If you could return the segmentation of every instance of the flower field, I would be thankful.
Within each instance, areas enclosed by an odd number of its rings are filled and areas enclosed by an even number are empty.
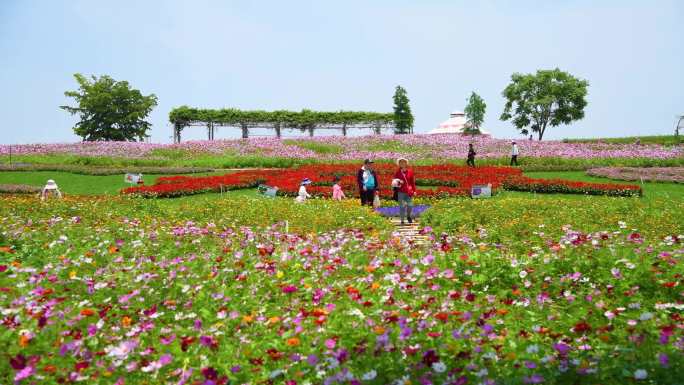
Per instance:
[[[317,196],[330,197],[334,177],[341,177],[340,184],[352,196],[358,196],[358,188],[356,178],[358,166],[349,164],[318,164],[283,170],[253,170],[237,172],[220,176],[204,176],[200,177],[186,176],[159,177],[154,185],[133,187],[122,190],[124,194],[152,197],[171,197],[218,191],[253,188],[260,184],[265,184],[279,187],[278,194],[294,197],[297,193],[300,181],[305,178],[311,179],[313,183],[307,190],[310,194]],[[501,187],[516,191],[530,191],[544,193],[566,193],[596,195],[627,196],[636,196],[642,194],[640,186],[620,184],[603,184],[558,180],[543,180],[524,177],[519,168],[488,166],[475,168],[451,165],[440,165],[436,166],[419,166],[415,167],[417,185],[422,187],[417,190],[418,196],[442,198],[452,196],[468,196],[473,185],[491,184],[494,192]],[[388,198],[392,197],[391,182],[397,166],[389,164],[378,164],[375,168],[378,174],[381,197]]]
[[[241,166],[240,158],[280,159],[309,162],[358,161],[366,158],[381,159],[395,159],[401,156],[412,160],[434,162],[457,159],[462,161],[466,156],[468,143],[473,142],[478,154],[477,158],[482,160],[508,158],[510,153],[510,140],[493,138],[488,136],[424,135],[393,135],[354,137],[318,137],[301,139],[252,138],[244,140],[193,141],[177,144],[158,144],[127,142],[85,142],[81,143],[13,145],[11,150],[16,159],[35,163],[58,162],[96,164],[105,166],[103,158],[112,158],[109,163],[115,164],[130,159],[125,165],[223,167]],[[536,141],[520,140],[518,143],[522,159],[529,163],[544,160],[541,164],[582,162],[597,163],[608,165],[641,162],[674,165],[681,165],[684,158],[684,147],[655,144],[640,145],[608,143],[565,143],[561,141]],[[0,145],[0,157],[8,156],[11,151],[9,145]],[[252,159],[249,164],[257,165],[257,159]]]
[[[0,197],[0,340],[4,347],[0,367],[0,382],[26,384],[89,383],[112,384],[226,384],[230,383],[297,384],[415,384],[644,383],[675,384],[684,372],[684,243],[681,200],[662,202],[603,197],[532,200],[514,197],[486,201],[446,199],[427,212],[424,222],[450,231],[423,229],[430,239],[429,245],[415,245],[375,226],[370,211],[343,203],[314,200],[318,212],[286,200],[255,198],[174,201],[115,198],[70,198],[50,204],[37,204],[29,198]],[[296,231],[272,224],[277,216],[298,224]],[[317,216],[336,223],[314,222]],[[322,209],[336,214],[320,216]]]

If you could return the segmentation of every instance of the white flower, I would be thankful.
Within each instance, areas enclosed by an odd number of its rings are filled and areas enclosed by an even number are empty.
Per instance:
[[[642,313],[639,318],[642,321],[646,321],[652,318],[653,316],[653,314],[649,312],[644,312],[646,313]]]
[[[440,361],[433,364],[432,363],[432,368],[435,372],[440,373],[444,372],[446,369],[446,365]]]
[[[634,378],[637,380],[642,380],[647,378],[647,371],[643,369],[639,369],[634,372]]]
[[[528,352],[526,353],[532,354],[536,353],[540,350],[539,349],[538,345],[535,344],[528,346],[526,350]]]
[[[362,380],[363,380],[367,381],[372,380],[377,376],[377,372],[374,370],[372,370],[362,375]]]
[[[522,280],[523,279],[528,275],[527,271],[523,270],[519,272],[519,276]]]

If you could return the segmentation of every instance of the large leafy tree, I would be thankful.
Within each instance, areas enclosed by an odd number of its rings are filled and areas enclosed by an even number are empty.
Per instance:
[[[584,117],[584,109],[587,104],[586,98],[588,82],[556,68],[552,70],[539,70],[534,74],[522,74],[516,73],[511,76],[511,83],[504,89],[503,95],[507,100],[500,120],[510,120],[526,136],[530,131],[538,134],[538,139],[541,140],[548,126],[557,126],[561,124],[567,124]]]
[[[473,134],[480,134],[480,128],[483,122],[486,109],[486,104],[482,98],[476,93],[472,92],[470,97],[468,98],[467,105],[464,111],[466,115],[468,123],[466,129],[466,133]]]
[[[395,132],[397,134],[406,134],[412,132],[414,119],[410,107],[406,91],[403,87],[397,86],[393,97],[394,103],[394,110]]]
[[[153,94],[145,96],[138,90],[132,89],[127,81],[117,81],[106,75],[99,77],[92,76],[88,78],[80,74],[75,74],[74,76],[80,87],[77,91],[66,91],[65,96],[74,98],[77,106],[63,106],[59,107],[75,115],[79,115],[80,121],[74,126],[74,132],[86,141],[130,141],[143,140],[152,124],[145,120],[157,103],[157,97]]]

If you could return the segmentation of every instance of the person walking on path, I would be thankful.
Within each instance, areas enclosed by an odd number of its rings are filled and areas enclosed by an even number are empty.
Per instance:
[[[372,169],[373,161],[369,159],[364,159],[364,165],[359,170],[357,174],[357,181],[360,194],[361,204],[364,205],[372,206],[376,194],[379,189],[379,181],[376,172]]]
[[[346,198],[341,186],[340,185],[340,177],[336,176],[334,179],[333,192],[332,196],[333,200],[341,201],[342,199]]]
[[[473,143],[469,143],[469,147],[467,157],[467,165],[473,167],[475,167],[475,157],[476,153],[473,147]]]
[[[416,195],[416,187],[414,174],[413,170],[408,168],[408,160],[404,158],[400,158],[396,161],[399,168],[394,175],[394,178],[400,181],[397,195],[398,199],[401,224],[404,225],[404,218],[407,218],[409,224],[413,222],[412,215],[413,204],[412,197]]]
[[[517,145],[515,141],[512,142],[511,155],[511,159],[510,164],[511,166],[515,165],[516,166],[518,165],[517,158],[519,154],[519,150]]]

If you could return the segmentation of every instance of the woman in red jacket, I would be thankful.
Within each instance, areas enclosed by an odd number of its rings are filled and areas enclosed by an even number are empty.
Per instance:
[[[394,175],[394,179],[399,180],[399,187],[397,195],[400,209],[400,214],[401,224],[404,225],[404,218],[406,217],[409,223],[413,222],[411,215],[413,206],[412,197],[416,195],[416,185],[413,170],[408,168],[408,160],[404,158],[401,158],[396,161],[399,168]]]

